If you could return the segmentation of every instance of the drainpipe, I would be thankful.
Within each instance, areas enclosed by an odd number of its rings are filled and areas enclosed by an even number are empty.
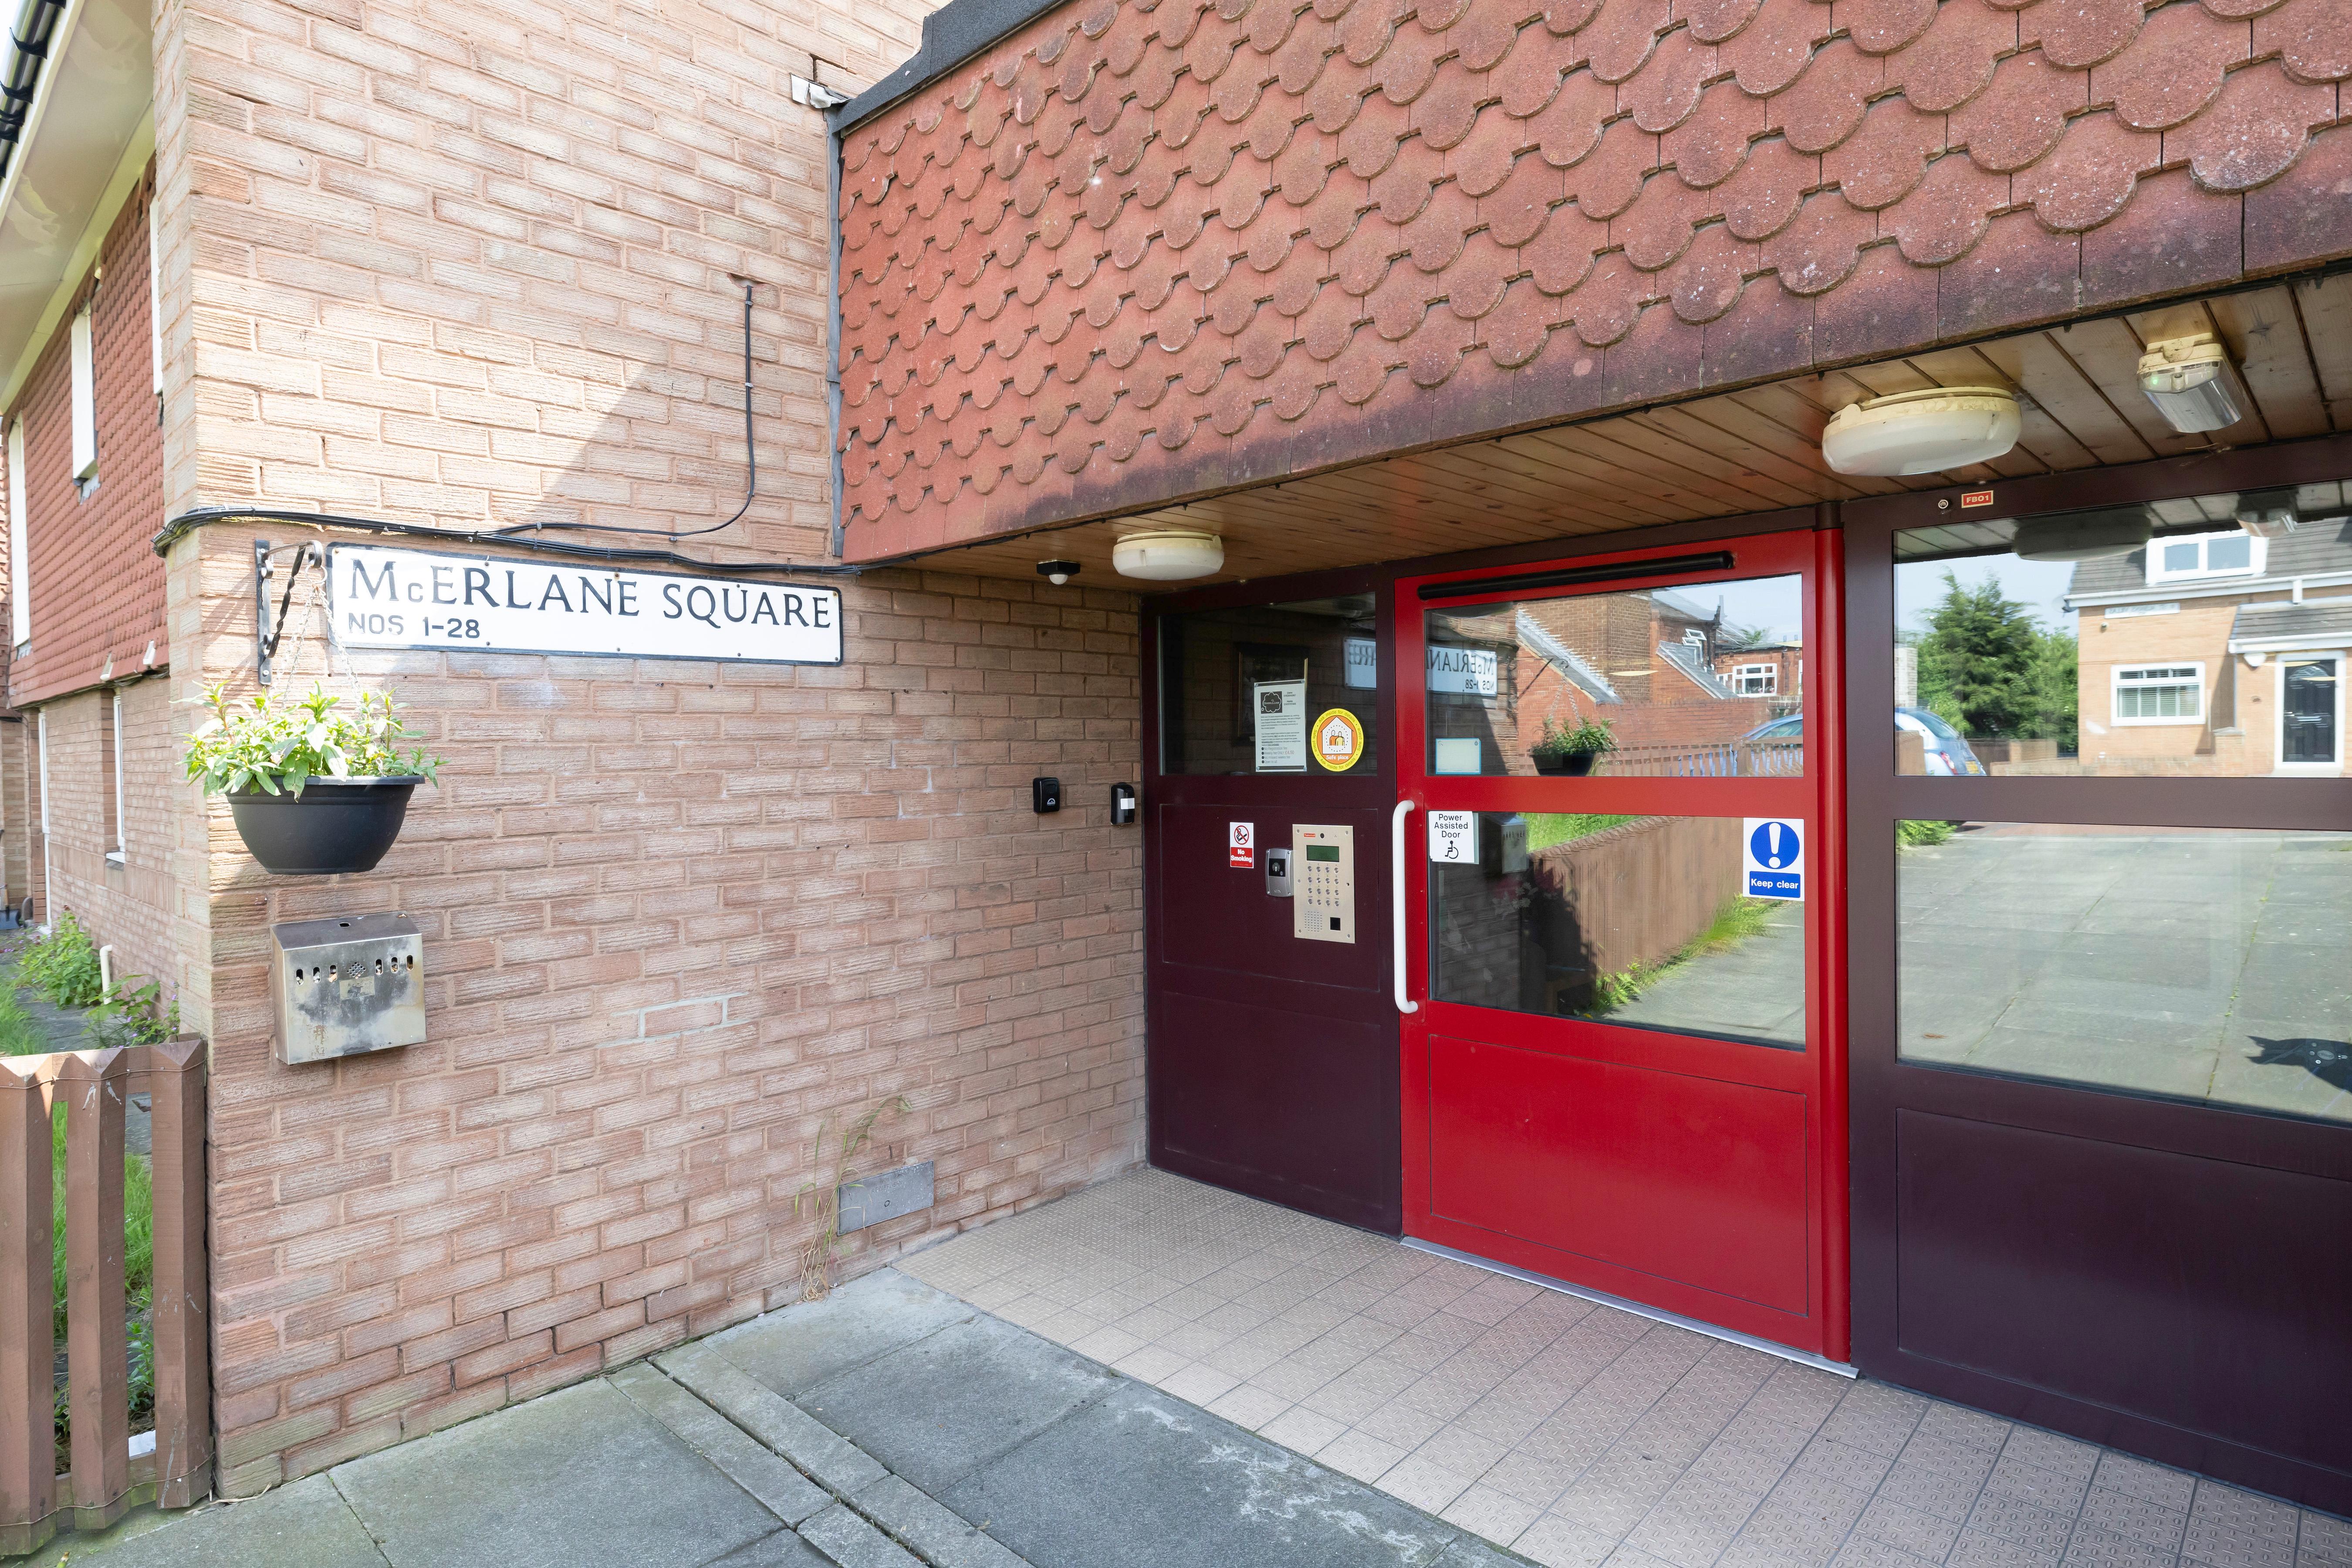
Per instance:
[[[5,184],[17,150],[65,5],[65,0],[22,0],[5,49],[5,68],[0,68],[0,184]]]
[[[838,106],[824,110],[828,190],[826,245],[828,252],[828,337],[825,377],[830,458],[832,517],[828,552],[836,563],[844,558],[845,528],[843,490],[845,468],[839,440],[842,426],[840,268],[842,251],[840,225],[841,146]]]

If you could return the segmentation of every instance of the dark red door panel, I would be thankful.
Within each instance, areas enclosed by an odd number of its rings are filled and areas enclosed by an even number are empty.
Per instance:
[[[1181,980],[1165,970],[1153,1016],[1155,1163],[1167,1169],[1349,1223],[1392,1232],[1396,1226],[1396,1104],[1392,1080],[1367,1068],[1392,1058],[1396,1030],[1385,1020],[1366,1021],[1186,994],[1172,988]]]
[[[2352,1497],[2352,1426],[2344,1399],[2352,1378],[2352,1181],[1905,1110],[1896,1113],[1899,1198],[1897,1342],[1903,1352],[2002,1377],[2177,1428],[2135,1433],[2132,1446],[2189,1468],[2229,1469],[2228,1458],[2208,1440],[2279,1449],[2337,1471]]]
[[[1430,1040],[1432,1195],[1434,1215],[1576,1254],[1593,1261],[1801,1315],[1807,1310],[1808,1131],[1803,1094],[1437,1036]]]
[[[1295,822],[1353,826],[1360,909],[1381,889],[1366,885],[1368,876],[1385,877],[1386,822],[1378,811],[1352,811],[1307,799],[1280,811],[1234,805],[1165,806],[1157,814],[1156,869],[1168,920],[1160,941],[1160,958],[1167,963],[1318,985],[1378,990],[1383,984],[1384,930],[1360,930],[1354,944],[1300,941],[1295,936],[1293,900],[1267,895],[1264,859],[1266,847],[1290,848]],[[1258,843],[1251,868],[1231,866],[1227,835],[1234,821],[1251,821]],[[1299,781],[1302,795],[1321,781]]]

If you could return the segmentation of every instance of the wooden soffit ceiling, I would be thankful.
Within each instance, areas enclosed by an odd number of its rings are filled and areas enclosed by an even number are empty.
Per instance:
[[[1603,415],[1603,423],[1342,474],[1248,500],[1202,500],[1188,513],[1211,521],[1283,510],[1327,528],[1596,527],[1845,493],[1803,456],[1827,407],[1881,384],[1940,379],[1982,357],[2048,387],[2020,462],[2076,463],[2167,439],[2120,396],[2124,326],[2031,334],[1954,358],[1929,350],[2063,320],[2225,289],[2352,253],[2352,133],[2337,88],[2352,70],[2341,0],[1072,0],[842,132],[841,455],[847,554],[868,562],[1225,492],[1414,449]],[[1544,516],[1543,498],[1565,485],[1591,492],[1575,517]],[[1629,412],[1733,385],[1759,388],[1666,413]],[[1888,368],[1805,378],[1864,360]]]
[[[2352,429],[2352,276],[2262,288],[2175,308],[2059,327],[1559,426],[1381,460],[1121,518],[1024,533],[924,555],[925,566],[986,575],[1030,576],[1043,559],[1077,560],[1084,584],[1150,591],[1758,512],[1796,506],[2147,461]],[[1862,399],[1929,385],[2010,385],[2023,407],[2023,434],[2012,452],[1990,465],[1912,479],[1854,479],[1831,473],[1820,455],[1821,432],[1833,410]],[[2253,406],[2236,426],[2195,437],[2174,432],[2136,386],[2136,363],[2149,340],[2213,331],[2236,358]],[[1118,537],[1164,527],[1211,531],[1225,539],[1226,570],[1215,577],[1160,585],[1117,577],[1110,554]]]

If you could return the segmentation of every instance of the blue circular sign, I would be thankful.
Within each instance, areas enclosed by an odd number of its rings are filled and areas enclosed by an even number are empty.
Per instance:
[[[1799,837],[1792,825],[1771,820],[1760,825],[1751,836],[1749,846],[1751,856],[1757,864],[1769,869],[1778,869],[1794,863],[1799,854]]]

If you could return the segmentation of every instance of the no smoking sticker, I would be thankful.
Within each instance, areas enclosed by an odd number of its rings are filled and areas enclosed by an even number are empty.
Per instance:
[[[1230,822],[1229,826],[1229,868],[1250,868],[1255,867],[1254,824],[1247,822]]]
[[[1802,901],[1804,879],[1802,823],[1794,819],[1744,819],[1743,854],[1743,888],[1748,898]]]

